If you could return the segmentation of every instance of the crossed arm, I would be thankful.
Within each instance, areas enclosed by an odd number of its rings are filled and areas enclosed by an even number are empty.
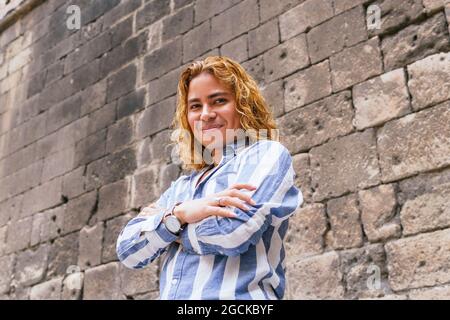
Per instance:
[[[187,224],[178,236],[169,232],[162,221],[166,210],[158,207],[168,205],[168,193],[155,203],[149,205],[143,209],[136,218],[132,219],[124,229],[119,237],[117,245],[117,252],[120,260],[129,268],[141,268],[150,263],[166,250],[169,245],[175,241],[181,244],[186,252],[199,255],[216,254],[233,256],[241,254],[247,250],[251,244],[255,244],[261,239],[262,235],[271,223],[279,223],[293,214],[303,201],[302,194],[294,185],[294,173],[289,152],[279,144],[273,143],[264,145],[265,149],[259,151],[263,155],[255,161],[249,154],[243,162],[246,167],[237,175],[237,180],[243,184],[252,183],[256,188],[251,196],[254,203],[250,204],[239,197],[227,196],[225,205],[232,207],[232,211],[225,208],[216,208],[222,213],[218,214],[211,214],[212,206],[207,198],[186,201],[180,215]],[[202,210],[198,210],[202,201],[204,205]],[[237,190],[233,190],[234,196],[238,195]],[[195,215],[196,219],[188,220]]]

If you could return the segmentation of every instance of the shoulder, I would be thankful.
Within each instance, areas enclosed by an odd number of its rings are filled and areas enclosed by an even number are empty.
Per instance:
[[[292,163],[292,159],[290,153],[286,147],[278,141],[268,140],[259,140],[248,147],[243,151],[239,162],[247,167],[249,165],[254,167],[265,166],[269,165],[271,163],[275,164],[277,162],[281,165],[288,167]]]
[[[286,156],[290,157],[290,153],[288,149],[284,145],[277,141],[271,140],[259,140],[250,146],[246,151],[246,156],[264,156],[264,155],[268,156],[277,157]]]

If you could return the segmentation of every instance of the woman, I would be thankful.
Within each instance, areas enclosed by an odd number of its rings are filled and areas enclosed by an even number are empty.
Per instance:
[[[177,110],[173,124],[177,129],[175,135],[183,168],[192,170],[192,174],[180,176],[163,194],[157,202],[145,208],[123,228],[117,241],[117,253],[121,262],[129,268],[140,269],[154,261],[158,256],[163,255],[160,277],[160,299],[283,299],[285,287],[285,254],[283,242],[288,226],[288,219],[303,202],[302,193],[294,185],[294,174],[290,152],[278,142],[274,120],[255,82],[237,62],[225,57],[209,57],[204,60],[193,62],[182,72],[178,85]]]

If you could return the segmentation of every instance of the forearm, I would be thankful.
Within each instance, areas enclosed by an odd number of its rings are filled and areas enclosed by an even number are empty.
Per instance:
[[[142,268],[153,261],[165,251],[166,247],[170,245],[177,237],[168,231],[162,221],[165,211],[161,211],[147,216],[146,214],[140,215],[129,221],[118,237],[116,250],[120,261],[129,268],[136,269]]]

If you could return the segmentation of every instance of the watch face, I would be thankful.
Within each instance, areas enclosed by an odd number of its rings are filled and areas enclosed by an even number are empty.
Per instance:
[[[173,216],[168,216],[166,219],[166,226],[169,231],[173,233],[175,233],[179,232],[181,226],[179,221],[177,217]]]

